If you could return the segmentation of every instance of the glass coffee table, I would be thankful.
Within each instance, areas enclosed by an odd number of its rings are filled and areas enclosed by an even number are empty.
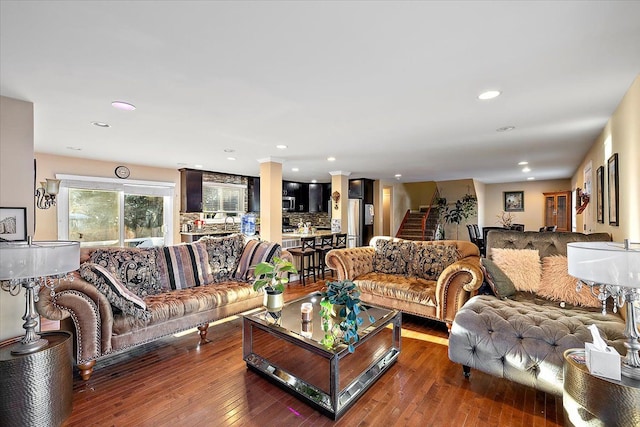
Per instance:
[[[399,311],[370,306],[362,317],[364,322],[359,330],[360,340],[355,346],[355,353],[349,353],[347,346],[341,344],[330,350],[321,344],[324,334],[321,328],[320,307],[320,293],[314,293],[285,304],[278,324],[274,324],[264,310],[243,316],[243,357],[248,367],[304,400],[335,420],[341,416],[398,358],[400,351],[401,315]],[[301,322],[301,307],[303,303],[311,303],[313,308],[310,322]],[[368,313],[375,319],[374,323],[369,322]]]

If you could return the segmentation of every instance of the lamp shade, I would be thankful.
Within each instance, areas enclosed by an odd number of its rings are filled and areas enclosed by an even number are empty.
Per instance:
[[[577,242],[567,244],[568,270],[569,274],[582,280],[599,284],[619,286],[634,288],[640,288],[640,249],[626,249],[623,243],[607,242]]]
[[[0,280],[5,280],[29,278],[44,277],[68,273],[79,268],[80,252],[80,242],[68,241],[35,241],[30,244],[26,242],[0,242]]]

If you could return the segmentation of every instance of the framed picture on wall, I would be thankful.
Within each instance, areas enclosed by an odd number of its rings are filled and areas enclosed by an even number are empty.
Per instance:
[[[26,208],[2,207],[0,207],[0,239],[15,241],[23,241],[27,240],[26,225]]]
[[[517,212],[524,211],[524,191],[512,191],[510,192],[504,192],[504,212]]]
[[[618,159],[618,153],[614,153],[608,160],[607,164],[608,166],[608,196],[609,224],[612,225],[618,226],[619,224],[618,212],[619,204]]]
[[[596,177],[596,199],[597,223],[604,223],[604,210],[603,206],[604,198],[604,166],[600,166],[597,170]]]

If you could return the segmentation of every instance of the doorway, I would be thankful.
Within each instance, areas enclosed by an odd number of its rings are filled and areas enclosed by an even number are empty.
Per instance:
[[[382,234],[386,236],[391,236],[392,212],[391,205],[392,207],[392,193],[393,187],[383,187],[382,214]]]

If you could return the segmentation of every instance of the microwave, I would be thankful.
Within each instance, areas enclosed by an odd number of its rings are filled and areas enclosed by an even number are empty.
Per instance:
[[[295,211],[296,205],[296,201],[295,197],[285,196],[283,196],[282,201],[282,207],[283,211]]]

